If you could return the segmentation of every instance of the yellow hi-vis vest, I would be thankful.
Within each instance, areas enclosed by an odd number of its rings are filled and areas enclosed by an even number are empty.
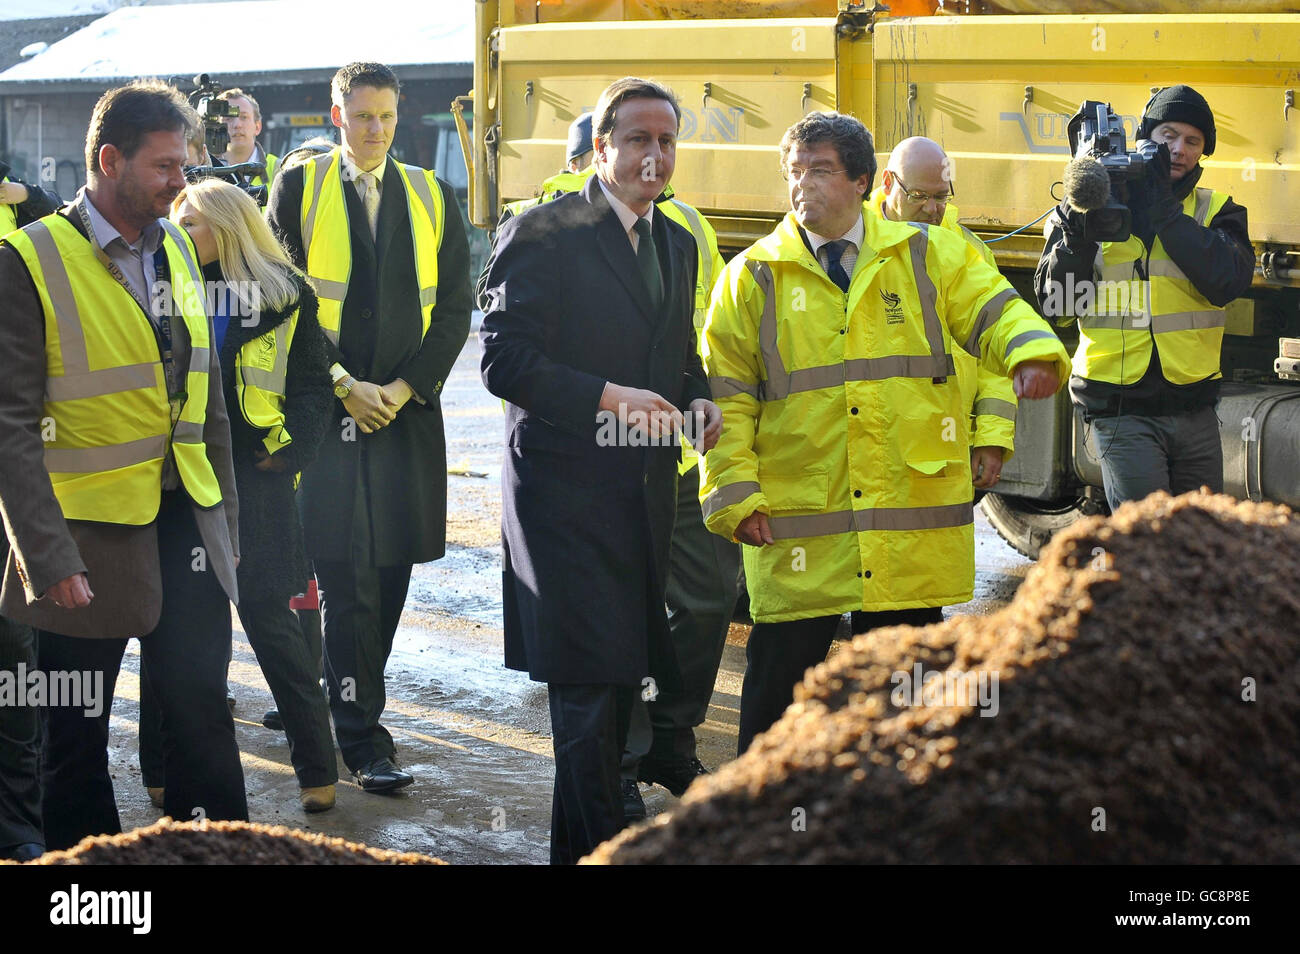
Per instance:
[[[209,387],[210,338],[199,267],[187,237],[174,225],[162,219],[171,285],[168,306],[184,323],[192,343],[185,398],[174,426],[159,344],[150,322],[132,296],[99,262],[90,243],[65,219],[54,213],[5,238],[24,259],[44,310],[46,350],[46,386],[43,420],[46,467],[65,519],[140,526],[153,522],[159,510],[163,464],[170,446],[184,487],[198,505],[208,509],[222,502],[222,493],[202,440]]]
[[[291,443],[292,437],[285,428],[284,406],[289,350],[300,312],[297,308],[292,315],[273,329],[245,343],[236,354],[234,376],[239,407],[244,419],[253,427],[268,430],[262,444],[271,455]]]
[[[1139,263],[1147,261],[1147,248],[1136,235],[1124,242],[1100,244],[1094,268],[1094,277],[1099,280],[1090,307],[1082,301],[1079,320],[1080,343],[1073,360],[1073,372],[1081,377],[1117,385],[1132,385],[1141,379],[1149,366],[1153,341],[1158,351],[1164,377],[1174,385],[1184,385],[1220,377],[1220,354],[1226,311],[1208,302],[1169,256],[1157,235],[1150,250],[1147,280],[1142,280]],[[1229,199],[1227,194],[1198,187],[1184,199],[1183,210],[1204,228]]]
[[[257,186],[265,186],[269,188],[274,178],[279,162],[279,157],[269,153],[264,153],[264,161],[266,169],[265,176],[255,176],[250,180],[250,184]]]
[[[668,198],[655,206],[667,217],[688,229],[695,240],[698,258],[697,278],[693,319],[697,337],[701,334],[714,281],[725,265],[718,249],[716,233],[704,217],[693,207],[674,198]],[[698,456],[687,441],[683,441],[681,459],[679,463],[679,474],[686,474],[697,465]]]
[[[342,308],[347,292],[351,268],[351,246],[343,177],[341,173],[341,146],[304,163],[304,188],[301,215],[301,231],[309,279],[318,295],[320,326],[331,342],[338,346]],[[405,188],[412,234],[422,319],[422,335],[427,333],[436,301],[438,274],[437,258],[444,232],[444,213],[442,193],[433,171],[395,162],[394,167]]]
[[[511,215],[518,215],[527,209],[545,203],[565,194],[581,191],[587,180],[595,172],[594,165],[588,165],[585,169],[576,173],[565,170],[549,178],[542,183],[542,191],[540,195],[531,198],[517,200],[503,205],[503,211],[509,211]]]

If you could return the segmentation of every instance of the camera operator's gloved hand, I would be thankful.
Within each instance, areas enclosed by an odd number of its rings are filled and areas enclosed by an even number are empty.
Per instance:
[[[1175,222],[1182,214],[1182,204],[1174,197],[1171,176],[1171,159],[1167,144],[1160,143],[1153,157],[1147,164],[1147,174],[1148,196],[1150,203],[1149,215],[1152,228],[1157,233]]]
[[[1073,209],[1067,200],[1062,200],[1057,207],[1056,214],[1061,223],[1064,234],[1071,238],[1080,239],[1084,234],[1084,214]]]

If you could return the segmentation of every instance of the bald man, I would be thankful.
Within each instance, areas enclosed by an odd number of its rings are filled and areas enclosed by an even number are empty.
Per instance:
[[[939,144],[925,137],[912,137],[902,141],[891,151],[881,186],[872,193],[868,201],[870,209],[890,221],[916,222],[948,228],[961,234],[991,266],[997,267],[993,253],[978,236],[958,222],[958,209],[951,201],[954,187],[951,162]],[[954,355],[958,380],[972,410],[971,469],[974,487],[986,491],[998,483],[1003,464],[1013,453],[1017,400],[1010,380],[985,369],[963,350],[958,349]]]

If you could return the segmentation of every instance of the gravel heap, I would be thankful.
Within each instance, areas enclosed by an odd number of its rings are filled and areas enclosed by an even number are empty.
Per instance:
[[[1300,560],[1300,523],[1283,507],[1197,493],[1174,498],[1162,493],[1121,507],[1113,517],[1087,519],[1056,536],[1007,608],[990,617],[963,617],[923,628],[895,627],[860,636],[806,676],[785,716],[742,757],[694,783],[677,810],[605,843],[587,861],[599,863],[1300,863]],[[931,672],[972,673],[976,696],[954,680],[951,695],[918,687],[918,699],[905,691],[919,664],[923,684]]]
[[[51,865],[144,865],[157,864],[216,865],[227,864],[250,865],[312,864],[319,865],[446,864],[426,855],[380,850],[339,838],[277,826],[230,821],[208,821],[177,823],[165,818],[152,825],[116,835],[87,837],[70,850],[51,852],[28,864]]]

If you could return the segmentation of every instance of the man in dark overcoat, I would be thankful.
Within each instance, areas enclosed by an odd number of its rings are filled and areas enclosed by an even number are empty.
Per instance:
[[[628,78],[612,84],[597,101],[594,124],[596,174],[581,191],[526,211],[503,226],[487,271],[482,370],[487,389],[507,401],[503,499],[505,663],[547,683],[556,762],[551,849],[552,863],[575,862],[624,825],[619,766],[636,692],[648,698],[678,678],[663,605],[679,454],[676,437],[682,427],[707,450],[721,432],[721,416],[709,393],[696,351],[692,319],[697,255],[692,236],[652,206],[672,175],[681,112],[670,91],[650,81]]]
[[[439,394],[468,335],[471,304],[468,241],[452,188],[426,170],[401,165],[387,155],[397,124],[398,81],[382,64],[358,63],[341,68],[332,81],[332,118],[341,131],[343,146],[276,177],[268,208],[269,221],[320,295],[320,322],[328,340],[336,398],[332,422],[315,463],[304,473],[300,493],[305,540],[322,594],[326,672],[337,739],[346,764],[365,791],[388,792],[413,782],[396,764],[394,742],[379,720],[385,705],[384,670],[404,604],[413,564],[439,559],[445,551],[446,453]],[[432,257],[436,257],[436,285],[424,284],[432,278]]]

